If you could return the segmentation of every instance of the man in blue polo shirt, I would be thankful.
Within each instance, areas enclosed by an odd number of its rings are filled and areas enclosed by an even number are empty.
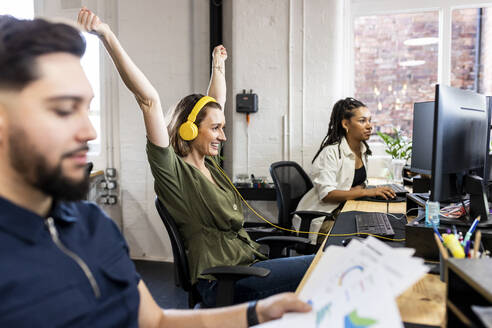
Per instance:
[[[127,246],[117,227],[95,204],[79,201],[88,190],[88,178],[85,172],[87,143],[97,136],[89,120],[88,112],[93,93],[80,65],[80,58],[85,50],[85,42],[77,30],[68,25],[51,23],[43,20],[23,21],[7,16],[0,16],[0,300],[0,327],[186,327],[245,327],[249,324],[278,318],[288,311],[307,311],[311,308],[291,294],[283,294],[260,301],[253,306],[244,304],[220,309],[196,311],[162,310],[157,306],[128,256]]]

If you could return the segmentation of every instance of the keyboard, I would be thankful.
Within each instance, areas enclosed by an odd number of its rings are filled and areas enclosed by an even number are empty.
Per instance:
[[[388,184],[384,186],[387,186],[393,189],[393,191],[397,194],[404,194],[408,193],[404,186],[397,184]]]
[[[367,236],[366,233],[382,236],[394,236],[394,231],[392,227],[386,214],[382,213],[366,213],[355,215],[357,231],[363,237]]]
[[[408,192],[405,188],[404,186],[397,184],[385,184],[383,185],[374,186],[370,185],[366,188],[384,187],[390,187],[394,191],[397,196],[405,196]]]

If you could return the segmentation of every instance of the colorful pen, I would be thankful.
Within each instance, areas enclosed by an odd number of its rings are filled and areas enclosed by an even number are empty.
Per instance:
[[[477,225],[480,220],[480,216],[478,216],[474,221],[472,225],[465,235],[464,240],[465,245],[466,245],[477,226]]]
[[[466,243],[465,248],[464,246],[465,258],[467,258],[469,257],[469,254],[471,242],[469,239]]]
[[[443,238],[439,232],[435,224],[432,222],[433,229],[436,235],[437,235],[441,242],[445,241],[443,239]]]
[[[453,232],[456,238],[458,238],[458,234],[457,229],[455,225],[452,226]]]

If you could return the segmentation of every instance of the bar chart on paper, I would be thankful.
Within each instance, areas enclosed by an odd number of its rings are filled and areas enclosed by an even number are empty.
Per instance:
[[[357,311],[355,310],[345,316],[345,322],[344,320],[345,328],[367,328],[375,324],[377,324],[378,321],[374,319],[367,317],[361,317],[357,315]]]

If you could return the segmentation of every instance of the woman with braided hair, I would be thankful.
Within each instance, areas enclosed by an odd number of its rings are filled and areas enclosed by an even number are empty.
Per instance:
[[[333,107],[327,133],[312,161],[313,166],[311,176],[314,187],[304,195],[298,205],[297,210],[312,210],[332,213],[335,218],[345,201],[368,196],[372,197],[377,196],[387,199],[396,197],[394,191],[388,187],[381,187],[366,189],[367,173],[367,157],[372,154],[367,143],[372,131],[371,116],[370,110],[361,102],[353,98],[347,98],[337,101]],[[333,220],[325,220],[324,216],[313,220],[310,227],[310,231],[328,232],[333,224]],[[294,228],[298,228],[300,224],[300,218],[294,215],[293,222]],[[316,234],[310,234],[311,243],[316,243]],[[324,238],[318,238],[319,242]]]

